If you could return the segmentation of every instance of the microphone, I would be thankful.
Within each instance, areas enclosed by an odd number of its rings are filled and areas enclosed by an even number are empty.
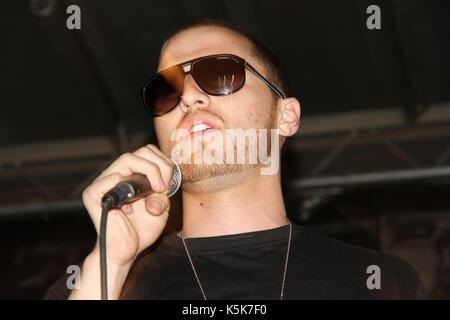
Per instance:
[[[119,182],[116,186],[108,191],[102,198],[102,207],[109,201],[109,207],[113,207],[120,208],[124,204],[132,201],[137,200],[152,194],[156,192],[151,188],[151,184],[145,175],[138,173],[136,173],[129,176],[123,181]],[[181,184],[182,176],[181,171],[178,164],[174,161],[175,167],[173,172],[173,176],[168,193],[168,197],[173,196],[178,190]]]

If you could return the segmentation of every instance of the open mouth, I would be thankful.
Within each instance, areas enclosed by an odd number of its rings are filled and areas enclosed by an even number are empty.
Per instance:
[[[203,123],[195,123],[195,125],[190,129],[191,136],[195,136],[202,135],[209,132],[217,130],[216,128],[213,128],[207,124]]]
[[[181,128],[186,130],[189,134],[191,139],[197,137],[201,137],[206,134],[207,134],[221,130],[221,127],[218,120],[214,117],[207,114],[197,114],[190,117],[183,122]]]

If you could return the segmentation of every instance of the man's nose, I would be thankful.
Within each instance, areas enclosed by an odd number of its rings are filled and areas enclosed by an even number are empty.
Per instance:
[[[184,112],[193,111],[196,109],[209,107],[211,101],[209,95],[204,92],[197,84],[194,80],[191,75],[187,75],[185,80],[183,93],[182,94],[182,109]],[[191,110],[187,110],[188,107]]]

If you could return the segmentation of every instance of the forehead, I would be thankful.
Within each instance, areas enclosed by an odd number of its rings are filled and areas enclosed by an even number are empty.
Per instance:
[[[162,70],[173,65],[200,57],[209,55],[225,53],[234,54],[243,58],[253,65],[258,64],[251,52],[251,44],[249,40],[238,34],[230,30],[218,27],[197,27],[180,32],[169,40],[162,52],[158,71]]]

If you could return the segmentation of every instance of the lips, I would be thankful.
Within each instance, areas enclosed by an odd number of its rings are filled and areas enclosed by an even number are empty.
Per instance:
[[[214,118],[210,116],[206,115],[196,115],[189,118],[188,118],[182,126],[185,129],[192,135],[195,133],[202,133],[216,129],[219,130],[220,126]]]
[[[194,127],[191,129],[191,133],[199,132],[210,129],[212,128],[206,124],[194,122]]]

